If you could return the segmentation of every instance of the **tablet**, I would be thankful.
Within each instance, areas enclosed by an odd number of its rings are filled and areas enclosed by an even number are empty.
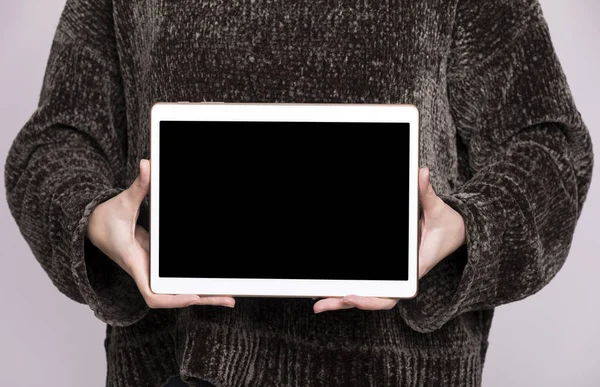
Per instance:
[[[379,297],[410,298],[416,296],[418,276],[418,192],[419,112],[415,106],[390,104],[197,103],[156,103],[151,110],[150,267],[150,286],[154,293],[275,297],[339,297],[350,294]]]

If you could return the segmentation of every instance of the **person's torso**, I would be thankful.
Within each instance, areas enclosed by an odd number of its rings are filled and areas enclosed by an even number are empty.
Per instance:
[[[149,110],[154,102],[197,101],[328,103],[403,103],[416,105],[421,112],[420,165],[430,167],[433,185],[439,193],[448,192],[466,180],[464,154],[458,145],[446,92],[446,61],[451,42],[455,1],[282,1],[260,0],[234,1],[207,1],[119,0],[114,5],[115,27],[125,95],[127,116],[129,181],[136,177],[138,160],[149,155]],[[474,375],[476,385],[485,348],[492,312],[469,312],[432,334],[420,334],[407,327],[397,310],[374,312],[352,310],[314,315],[310,300],[266,300],[242,299],[232,311],[211,307],[196,307],[170,311],[151,312],[145,321],[130,327],[108,329],[109,378],[117,386],[120,375],[146,358],[147,373],[137,370],[139,380],[176,369],[188,375],[213,375],[223,385],[267,385],[276,379],[280,385],[324,386],[324,374],[339,373],[339,386],[360,375],[363,385],[369,385],[369,375],[383,375],[383,385],[418,379],[412,370],[430,367],[431,380],[444,377],[436,368]]]

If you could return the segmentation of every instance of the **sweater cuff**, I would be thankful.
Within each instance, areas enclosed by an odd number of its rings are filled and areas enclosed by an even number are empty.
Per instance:
[[[399,306],[404,319],[411,328],[417,331],[425,333],[439,329],[447,322],[461,313],[484,307],[478,302],[487,298],[478,296],[488,291],[485,278],[493,278],[494,266],[481,261],[481,250],[486,249],[491,240],[488,231],[480,226],[485,224],[482,212],[496,211],[492,208],[485,209],[490,204],[493,208],[497,203],[476,203],[476,198],[463,198],[460,193],[455,195],[438,195],[443,201],[459,213],[464,218],[466,234],[466,242],[434,267],[424,277],[419,280],[419,292],[415,298],[400,301]]]
[[[120,193],[123,189],[113,188],[99,192],[86,191],[70,195],[66,203],[63,202],[63,210],[66,216],[76,223],[72,236],[71,251],[71,268],[75,283],[85,302],[93,311],[96,317],[107,324],[115,326],[124,326],[132,324],[140,320],[146,313],[148,308],[133,279],[129,274],[104,254],[87,239],[86,234],[89,216],[96,206]],[[140,212],[146,209],[142,208]]]

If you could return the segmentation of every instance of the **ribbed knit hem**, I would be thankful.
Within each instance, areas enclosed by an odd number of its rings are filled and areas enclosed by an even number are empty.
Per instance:
[[[219,327],[214,325],[197,327],[187,333],[182,357],[181,374],[183,379],[192,385],[200,380],[206,380],[220,387],[256,386],[267,387],[297,387],[400,386],[405,387],[420,386],[470,387],[481,386],[482,364],[480,348],[456,349],[417,349],[399,348],[395,349],[322,347],[318,348],[306,343],[290,343],[275,337]],[[263,355],[268,352],[268,358]]]
[[[174,326],[172,318],[173,313],[169,310],[150,310],[147,316],[136,324],[126,327],[115,327],[107,326],[107,335],[105,341],[105,348],[107,355],[107,372],[106,387],[162,387],[172,377],[179,374],[179,370],[174,342]]]

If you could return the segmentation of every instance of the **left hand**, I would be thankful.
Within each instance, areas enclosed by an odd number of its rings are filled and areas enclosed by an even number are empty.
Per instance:
[[[419,225],[421,234],[419,250],[419,279],[426,274],[443,259],[453,252],[464,243],[466,234],[464,220],[461,215],[437,196],[429,180],[429,169],[425,167],[419,169],[419,199],[422,210],[422,215],[419,221]],[[354,308],[365,310],[390,310],[398,303],[399,299],[368,297],[353,295],[348,295],[341,298],[325,298],[316,302],[313,307],[314,313],[336,310]]]

